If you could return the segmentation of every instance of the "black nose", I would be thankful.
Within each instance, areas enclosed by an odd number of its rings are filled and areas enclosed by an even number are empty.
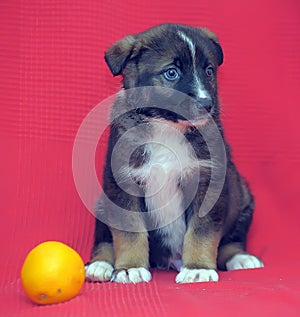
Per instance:
[[[212,107],[212,102],[211,98],[198,98],[196,99],[199,104],[204,108],[206,109],[206,111],[210,112]]]
[[[204,98],[200,98],[198,97],[193,94],[189,94],[189,96],[195,99],[199,105],[203,108],[208,112],[210,112],[212,108],[212,99],[208,97]]]

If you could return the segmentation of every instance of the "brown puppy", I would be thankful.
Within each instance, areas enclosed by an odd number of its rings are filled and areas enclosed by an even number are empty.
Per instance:
[[[110,137],[104,174],[104,192],[98,204],[94,246],[91,260],[86,267],[86,279],[92,281],[112,281],[126,283],[134,283],[151,280],[149,267],[176,268],[179,272],[176,278],[177,283],[218,281],[217,268],[225,270],[255,268],[264,266],[259,259],[245,252],[247,234],[252,218],[254,206],[253,198],[244,180],[240,175],[231,159],[229,147],[225,140],[219,114],[217,83],[217,68],[223,63],[223,52],[216,35],[206,29],[174,24],[163,24],[136,35],[128,36],[111,46],[105,54],[106,61],[113,75],[123,75],[123,88],[112,108]]]

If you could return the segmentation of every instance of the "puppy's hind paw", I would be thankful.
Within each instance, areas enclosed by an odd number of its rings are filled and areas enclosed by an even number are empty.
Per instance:
[[[85,266],[85,272],[86,280],[92,282],[103,282],[110,281],[114,269],[112,265],[104,261],[95,261]]]
[[[226,266],[227,270],[232,270],[249,269],[260,268],[264,267],[264,265],[260,259],[255,256],[248,254],[235,254],[228,262],[227,260]]]

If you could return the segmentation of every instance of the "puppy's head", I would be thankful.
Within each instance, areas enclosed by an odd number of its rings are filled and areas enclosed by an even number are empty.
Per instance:
[[[191,116],[196,119],[203,115],[203,109],[212,115],[218,115],[217,70],[223,61],[223,54],[222,49],[215,34],[204,28],[197,28],[176,24],[163,24],[138,34],[128,36],[112,45],[107,51],[105,55],[105,59],[111,71],[114,76],[123,75],[123,85],[125,89],[137,87],[156,86],[170,88],[179,91],[192,98],[194,102],[189,106]],[[172,114],[151,109],[150,116],[161,116],[176,122],[183,119],[176,115],[176,108]]]

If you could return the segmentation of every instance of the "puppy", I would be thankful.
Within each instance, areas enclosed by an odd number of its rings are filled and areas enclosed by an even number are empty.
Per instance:
[[[240,175],[231,159],[230,148],[225,140],[220,119],[217,83],[217,70],[223,61],[223,52],[216,35],[207,29],[175,24],[162,24],[139,34],[128,36],[112,45],[104,56],[113,76],[123,75],[123,87],[112,107],[109,143],[103,179],[103,193],[96,210],[95,240],[91,260],[86,266],[86,278],[90,281],[130,283],[147,282],[151,280],[150,267],[179,270],[175,282],[180,283],[218,281],[217,269],[226,270],[256,268],[263,267],[263,263],[256,257],[245,252],[247,234],[252,218],[254,207],[253,197],[245,181]]]

